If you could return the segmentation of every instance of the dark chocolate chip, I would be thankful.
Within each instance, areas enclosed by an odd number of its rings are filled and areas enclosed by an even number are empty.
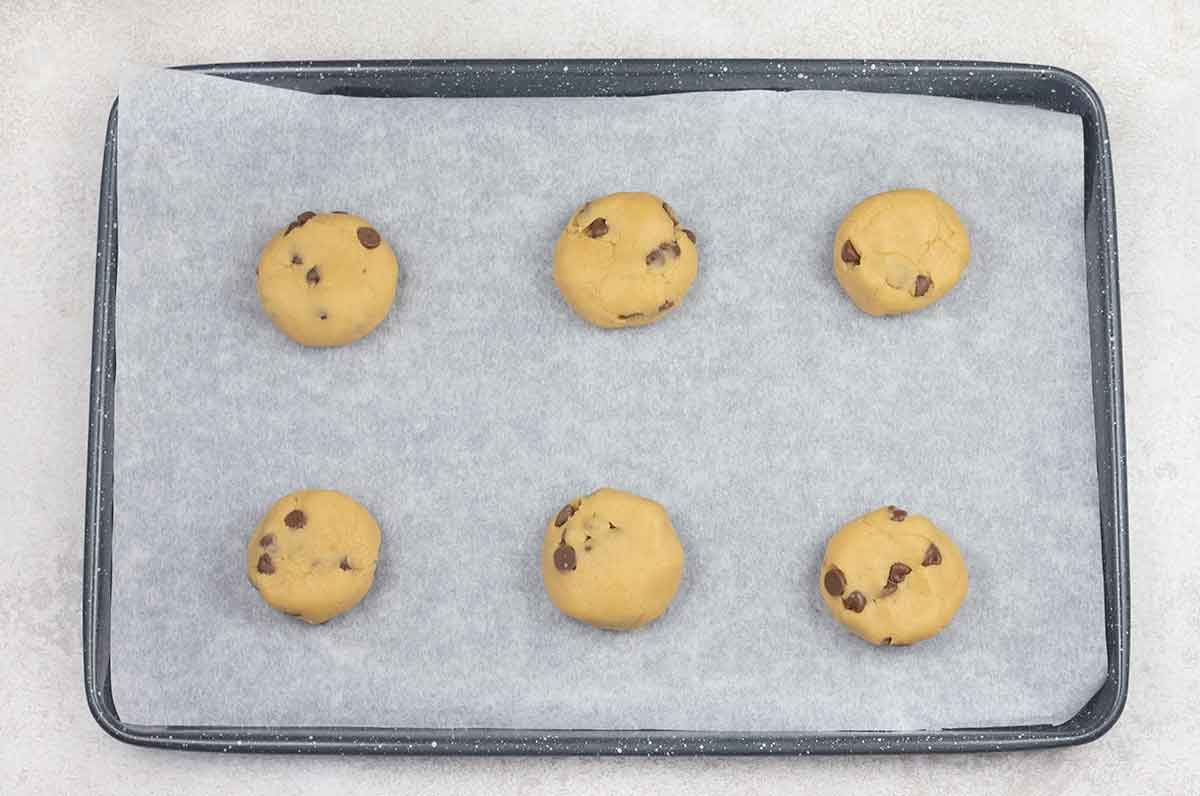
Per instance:
[[[312,218],[316,216],[316,213],[309,211],[305,211],[298,215],[296,220],[299,225],[302,225]]]
[[[674,306],[674,302],[670,299],[666,299],[658,308],[658,312],[664,312],[670,309]]]
[[[695,245],[697,239],[695,234],[692,230],[684,228],[682,231],[690,240]]]
[[[328,318],[328,314],[325,312],[321,312],[318,316],[320,320],[325,320]]]
[[[665,256],[660,248],[656,248],[647,254],[645,260],[647,266],[655,267],[662,266],[665,262]]]
[[[260,538],[260,546],[266,548],[273,544],[275,540],[274,534],[269,533]]]
[[[572,571],[576,569],[576,555],[573,547],[564,543],[561,543],[556,549],[554,555],[554,562],[556,569],[562,572]]]
[[[373,249],[379,246],[381,242],[381,238],[378,232],[371,227],[363,226],[358,228],[356,232],[359,241],[364,248]]]
[[[262,574],[273,574],[275,571],[275,567],[269,553],[263,553],[258,560],[257,565],[257,571]]]
[[[915,282],[915,296],[920,297],[924,296],[932,286],[932,282],[930,278],[924,275],[917,275]]]
[[[339,569],[348,571],[352,569],[348,557],[343,557],[339,564]]]
[[[599,217],[588,224],[584,231],[587,236],[591,238],[595,238],[600,237],[608,233],[609,229],[605,218]]]
[[[909,512],[894,506],[889,506],[890,518],[892,521],[901,522],[905,520]]]
[[[330,211],[334,214],[348,214],[347,211],[341,210],[337,210],[333,211]]]
[[[889,571],[888,579],[889,583],[900,584],[911,571],[910,567],[901,562],[896,562],[891,567]]]
[[[846,580],[844,575],[840,569],[835,567],[827,571],[824,577],[824,585],[827,592],[832,596],[839,596],[843,594],[846,584]]]
[[[679,223],[677,217],[670,206],[664,201],[662,204],[663,209],[670,219],[672,223],[677,225]]]
[[[927,566],[940,565],[942,562],[942,557],[940,551],[936,545],[931,542],[926,551],[922,562],[922,566]]]
[[[846,264],[857,265],[861,263],[861,256],[848,238],[844,243],[841,252],[841,258]]]
[[[620,314],[616,317],[621,320],[626,320],[643,317],[644,314],[640,312],[634,312],[636,313],[624,314]]]
[[[306,272],[306,280],[308,284],[314,286],[318,284],[321,280],[321,279],[318,269],[315,265]]]
[[[885,597],[890,595],[894,593],[897,589],[897,584],[890,581],[888,581],[881,590],[880,595],[881,597]]]
[[[291,263],[294,265],[302,265],[304,260],[297,254],[292,256]]]
[[[576,510],[572,505],[567,504],[560,510],[555,519],[554,527],[561,527],[572,517]]]
[[[295,508],[284,517],[284,522],[287,527],[294,529],[299,529],[305,527],[307,520],[305,513],[301,510]]]
[[[881,640],[881,645],[891,645],[892,643],[892,637],[886,637]]]
[[[294,229],[300,226],[296,221],[290,222],[285,230],[284,235],[285,236],[291,232]]]
[[[859,591],[853,591],[847,597],[843,599],[843,604],[845,608],[856,613],[860,613],[864,610],[866,603],[866,597]]]

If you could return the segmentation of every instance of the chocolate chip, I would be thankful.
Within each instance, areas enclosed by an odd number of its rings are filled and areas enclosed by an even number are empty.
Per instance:
[[[555,527],[561,527],[572,517],[576,510],[572,505],[567,504],[558,512],[554,523]]]
[[[843,594],[846,584],[846,580],[844,575],[840,569],[835,567],[827,571],[824,577],[824,585],[827,592],[832,596],[839,596]]]
[[[257,571],[262,574],[273,574],[275,571],[275,567],[269,553],[263,553],[258,560],[257,565]]]
[[[266,548],[273,544],[275,540],[274,534],[269,533],[260,538],[260,546]]]
[[[616,317],[621,320],[627,320],[635,318],[639,318],[644,316],[644,314],[640,312],[634,312],[636,313],[624,314],[620,314]]]
[[[609,229],[605,218],[599,217],[588,224],[584,231],[587,236],[591,238],[595,238],[600,237],[608,233]]]
[[[891,567],[889,571],[888,580],[891,583],[898,584],[902,582],[906,576],[911,572],[911,568],[901,562],[896,562]]]
[[[672,223],[677,225],[679,223],[677,217],[670,206],[664,201],[662,204],[663,209],[670,219]]]
[[[908,512],[902,509],[900,509],[894,506],[889,506],[890,518],[892,521],[901,522],[905,520],[908,514]]]
[[[889,596],[897,590],[897,585],[889,580],[884,586],[881,590],[880,595],[882,597]]]
[[[861,256],[848,238],[844,243],[841,252],[841,258],[845,263],[858,266],[861,262]]]
[[[302,265],[303,263],[302,258],[298,254],[292,256],[291,263],[294,265]]]
[[[922,566],[927,566],[940,565],[942,562],[942,557],[940,551],[936,545],[931,542],[926,551],[922,562]]]
[[[341,210],[333,210],[335,211],[330,211],[334,214],[348,214],[347,211]]]
[[[674,302],[670,299],[666,299],[658,308],[658,312],[664,312],[670,309],[674,306]]]
[[[348,571],[352,569],[348,557],[343,557],[339,564],[339,568],[342,570]]]
[[[886,637],[881,640],[881,645],[891,645],[892,643],[892,637]]]
[[[662,266],[665,262],[665,256],[660,248],[656,248],[647,254],[645,260],[647,266],[656,267]]]
[[[576,555],[573,547],[564,543],[561,543],[556,549],[554,555],[554,562],[556,569],[562,572],[572,571],[576,569]]]
[[[315,286],[321,281],[321,278],[318,269],[315,265],[307,271],[306,278],[307,284]]]
[[[297,216],[296,222],[301,226],[307,222],[307,221],[316,216],[316,213],[309,211],[305,211]]]
[[[379,246],[381,242],[381,238],[378,232],[371,227],[363,226],[357,229],[356,233],[359,241],[364,248],[369,249],[373,249]]]
[[[299,529],[305,527],[307,520],[305,513],[298,509],[294,509],[284,517],[284,522],[287,527],[294,529]]]
[[[686,228],[681,230],[690,240],[694,245],[697,239],[695,233],[691,230]]]
[[[845,608],[856,613],[860,613],[864,610],[866,603],[866,597],[859,591],[853,591],[847,597],[843,599],[843,604]]]
[[[320,312],[318,316],[320,320],[325,320],[328,318],[328,314],[326,312],[322,311],[323,312]]]
[[[915,282],[915,296],[920,297],[924,296],[932,286],[932,282],[930,278],[924,275],[917,275]]]
[[[294,229],[301,225],[294,221],[290,222],[285,230],[284,235],[285,236],[291,232]]]

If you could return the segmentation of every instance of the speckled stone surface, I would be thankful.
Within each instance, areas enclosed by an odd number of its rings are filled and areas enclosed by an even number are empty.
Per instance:
[[[1048,11],[1042,4],[970,2],[951,11],[938,4],[881,17],[876,3],[743,4],[575,4],[535,12],[462,1],[427,5],[266,3],[251,12],[232,2],[184,11],[164,2],[81,2],[66,4],[7,3],[0,10],[0,59],[11,77],[2,95],[0,241],[8,280],[2,325],[0,505],[7,510],[0,577],[0,791],[17,793],[100,792],[210,793],[238,789],[291,792],[552,792],[759,793],[859,788],[872,792],[1179,793],[1200,790],[1200,765],[1193,754],[1200,703],[1200,656],[1194,643],[1200,623],[1188,597],[1200,557],[1190,539],[1199,513],[1200,373],[1194,364],[1200,333],[1193,309],[1200,297],[1195,270],[1198,165],[1195,68],[1200,62],[1200,11],[1184,2],[1151,3],[1137,11],[1072,1]],[[122,62],[175,63],[250,59],[539,56],[578,57],[668,55],[978,58],[1055,63],[1083,74],[1106,101],[1114,155],[1122,265],[1133,592],[1133,658],[1130,698],[1123,718],[1107,736],[1087,747],[1030,754],[899,758],[606,760],[275,758],[154,752],[121,745],[97,728],[83,703],[79,623],[83,481],[97,188],[103,127]]]

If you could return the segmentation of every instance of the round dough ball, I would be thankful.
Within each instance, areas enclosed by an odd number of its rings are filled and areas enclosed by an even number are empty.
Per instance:
[[[256,271],[258,293],[264,310],[277,327],[293,340],[306,346],[329,347],[348,344],[367,335],[386,317],[393,303],[400,269],[391,247],[366,220],[358,216],[341,212],[316,214],[305,211],[271,239],[262,250]]]
[[[652,193],[615,193],[587,203],[577,210],[560,236],[555,250],[553,274],[557,287],[574,310],[591,323],[608,328],[649,325],[679,305],[697,275],[698,261],[695,233],[683,227],[668,204]]]
[[[834,249],[834,272],[844,291],[860,309],[874,316],[903,314],[928,306],[946,294],[958,281],[968,262],[970,251],[968,235],[954,209],[937,195],[927,190],[908,189],[882,193],[867,198],[850,211],[837,231]]]
[[[320,624],[351,609],[361,601],[373,583],[381,540],[380,528],[369,512],[353,499],[336,491],[304,490],[284,496],[270,508],[250,538],[246,558],[249,579],[265,601],[278,610],[313,624]]]
[[[630,630],[647,624],[665,613],[677,590],[682,577],[684,555],[682,547],[664,507],[653,501],[615,489],[602,488],[565,506],[548,522],[541,555],[542,573],[546,592],[557,609],[580,621],[609,630]]]
[[[911,514],[890,505],[864,515],[845,525],[829,539],[820,571],[820,593],[833,616],[858,636],[876,645],[909,645],[935,635],[953,618],[968,590],[968,575],[962,555],[952,540],[924,516]]]

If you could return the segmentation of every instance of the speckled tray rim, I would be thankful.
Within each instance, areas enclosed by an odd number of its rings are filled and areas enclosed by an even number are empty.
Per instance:
[[[1076,715],[1063,724],[951,729],[934,732],[697,732],[666,730],[536,730],[481,728],[170,726],[128,724],[120,718],[110,687],[110,649],[114,392],[116,360],[113,332],[118,246],[117,207],[117,101],[112,106],[106,133],[99,208],[84,534],[83,615],[84,685],[89,708],[101,728],[120,741],[143,746],[206,751],[428,755],[797,755],[996,751],[1072,745],[1093,741],[1116,724],[1128,691],[1130,619],[1126,476],[1116,231],[1111,156],[1104,110],[1096,92],[1081,77],[1056,67],[986,62],[942,61],[790,60],[441,60],[437,61],[291,62],[191,65],[179,69],[314,93],[362,96],[625,96],[720,90],[843,90],[934,95],[1039,107],[1081,116],[1084,139],[1084,224],[1108,664],[1106,682]]]

